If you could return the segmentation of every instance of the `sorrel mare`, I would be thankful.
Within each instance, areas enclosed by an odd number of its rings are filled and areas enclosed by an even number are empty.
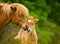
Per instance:
[[[25,20],[25,16],[29,14],[28,11],[28,10],[24,5],[16,3],[11,4],[1,3],[0,4],[0,30],[1,32],[3,27],[4,28],[9,22],[13,21],[13,23],[18,24],[16,25],[22,26]],[[25,26],[24,25],[24,27],[25,27]]]

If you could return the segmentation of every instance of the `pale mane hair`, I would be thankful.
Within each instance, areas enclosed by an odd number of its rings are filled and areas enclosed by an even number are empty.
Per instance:
[[[10,7],[9,4],[4,3],[0,3],[0,13],[5,14],[9,17],[10,13],[9,15],[10,11]]]
[[[17,9],[15,13],[15,14],[19,15],[17,14],[21,15],[24,15],[25,16],[29,15],[29,11],[26,6],[22,5],[24,4],[14,3],[10,4],[4,3],[0,3],[0,13],[5,14],[9,17],[11,12],[12,12],[11,9],[11,7],[15,7]]]
[[[27,7],[22,4],[17,3],[14,3],[10,4],[10,6],[18,8],[17,9],[17,14],[24,15],[25,16],[29,15],[29,11],[28,11]]]

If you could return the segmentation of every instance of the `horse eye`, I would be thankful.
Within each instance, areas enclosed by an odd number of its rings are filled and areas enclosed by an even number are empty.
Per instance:
[[[32,24],[33,26],[33,23]]]

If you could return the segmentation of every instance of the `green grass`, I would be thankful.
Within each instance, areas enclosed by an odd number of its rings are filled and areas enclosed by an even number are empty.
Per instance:
[[[50,22],[51,21],[46,21],[44,25],[37,25],[40,23],[37,22],[35,26],[38,37],[38,44],[48,44],[52,43],[52,39],[55,35],[55,31],[58,32],[59,30],[57,29],[60,29],[60,27],[54,23]],[[14,39],[14,38],[17,34],[19,30],[19,27],[16,25],[12,23],[8,24],[0,34],[0,44],[19,44],[20,42],[19,41]],[[40,27],[39,28],[39,26],[40,26]],[[58,33],[57,32],[57,34],[58,34]]]

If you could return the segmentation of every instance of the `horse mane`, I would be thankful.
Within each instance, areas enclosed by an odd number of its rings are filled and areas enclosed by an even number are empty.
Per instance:
[[[9,4],[4,3],[0,3],[0,13],[5,14],[9,17],[10,15],[10,8]]]
[[[29,11],[26,6],[22,5],[24,4],[14,3],[10,4],[4,3],[0,3],[0,13],[5,14],[9,17],[11,12],[11,6],[14,7],[18,8],[17,9],[17,13],[16,14],[22,15],[26,16],[29,15]]]
[[[26,6],[23,5],[18,3],[13,3],[10,5],[17,8],[17,13],[18,11],[17,15],[18,14],[26,16],[29,15],[29,12]]]

